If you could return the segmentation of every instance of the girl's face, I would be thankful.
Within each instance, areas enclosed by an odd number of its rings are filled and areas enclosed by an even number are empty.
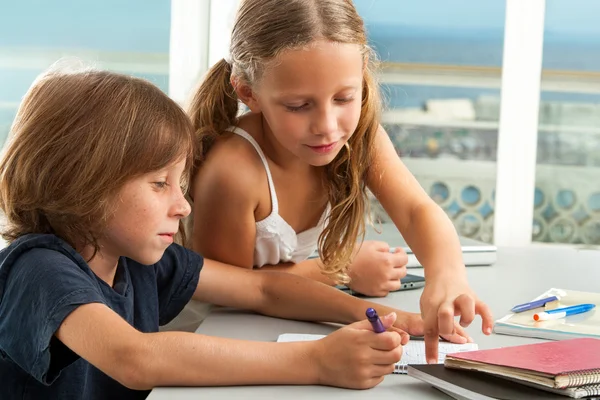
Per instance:
[[[317,41],[306,48],[286,51],[275,60],[272,67],[267,69],[257,86],[253,95],[255,103],[254,108],[262,113],[266,123],[265,129],[276,141],[275,147],[280,151],[287,152],[312,166],[322,166],[331,162],[354,132],[359,121],[361,109],[363,74],[363,56],[358,45],[334,43],[327,41]]]
[[[191,209],[189,204],[185,198],[180,185],[185,166],[185,161],[180,161],[162,170],[145,174],[131,180],[124,185],[116,199],[115,210],[108,223],[105,233],[100,242],[102,257],[112,259],[125,256],[146,265],[154,264],[161,259],[165,250],[173,241],[173,236],[177,233],[179,226],[179,221],[190,213]]]

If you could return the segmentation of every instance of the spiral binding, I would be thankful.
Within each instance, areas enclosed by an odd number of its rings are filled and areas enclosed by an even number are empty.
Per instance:
[[[593,396],[600,395],[600,385],[592,385],[588,386],[583,386],[576,389],[578,395],[582,392],[587,396]]]
[[[396,374],[407,374],[408,372],[408,364],[399,362],[395,364],[393,373]]]
[[[577,387],[587,385],[595,384],[599,383],[600,379],[600,369],[594,369],[592,370],[588,370],[571,373],[565,375],[568,380],[567,384],[563,387]]]

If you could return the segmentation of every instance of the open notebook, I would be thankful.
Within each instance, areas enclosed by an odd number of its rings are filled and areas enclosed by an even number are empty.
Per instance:
[[[551,308],[555,308],[587,303],[596,304],[596,309],[585,313],[570,316],[556,320],[535,322],[532,315],[544,309],[541,308],[507,315],[496,322],[494,328],[494,332],[500,334],[556,340],[586,337],[600,338],[600,293],[583,292],[553,288],[538,296],[535,300],[555,296],[561,299],[557,302],[553,302]]]
[[[411,340],[403,348],[402,360],[396,364],[394,374],[406,374],[408,364],[426,364],[425,351],[425,345],[423,340]],[[445,342],[439,342],[438,362],[443,363],[447,354],[478,350],[478,345],[473,343],[461,344],[456,344]],[[302,334],[297,334],[287,333],[279,336],[277,342],[291,342],[317,340],[325,337],[324,335]]]

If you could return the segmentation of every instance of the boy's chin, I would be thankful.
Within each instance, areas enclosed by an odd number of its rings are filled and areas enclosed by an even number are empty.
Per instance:
[[[137,262],[143,265],[153,265],[159,262],[163,256],[164,255],[164,251],[160,251],[162,252],[153,252],[153,254],[148,255],[150,254],[139,255],[134,258],[133,259]]]

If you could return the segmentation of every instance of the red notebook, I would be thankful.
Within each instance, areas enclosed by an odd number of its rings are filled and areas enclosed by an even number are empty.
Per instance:
[[[585,338],[567,340],[475,351],[451,354],[447,355],[445,362],[445,367],[475,370],[524,381],[553,388],[569,388],[600,383],[600,339]]]

